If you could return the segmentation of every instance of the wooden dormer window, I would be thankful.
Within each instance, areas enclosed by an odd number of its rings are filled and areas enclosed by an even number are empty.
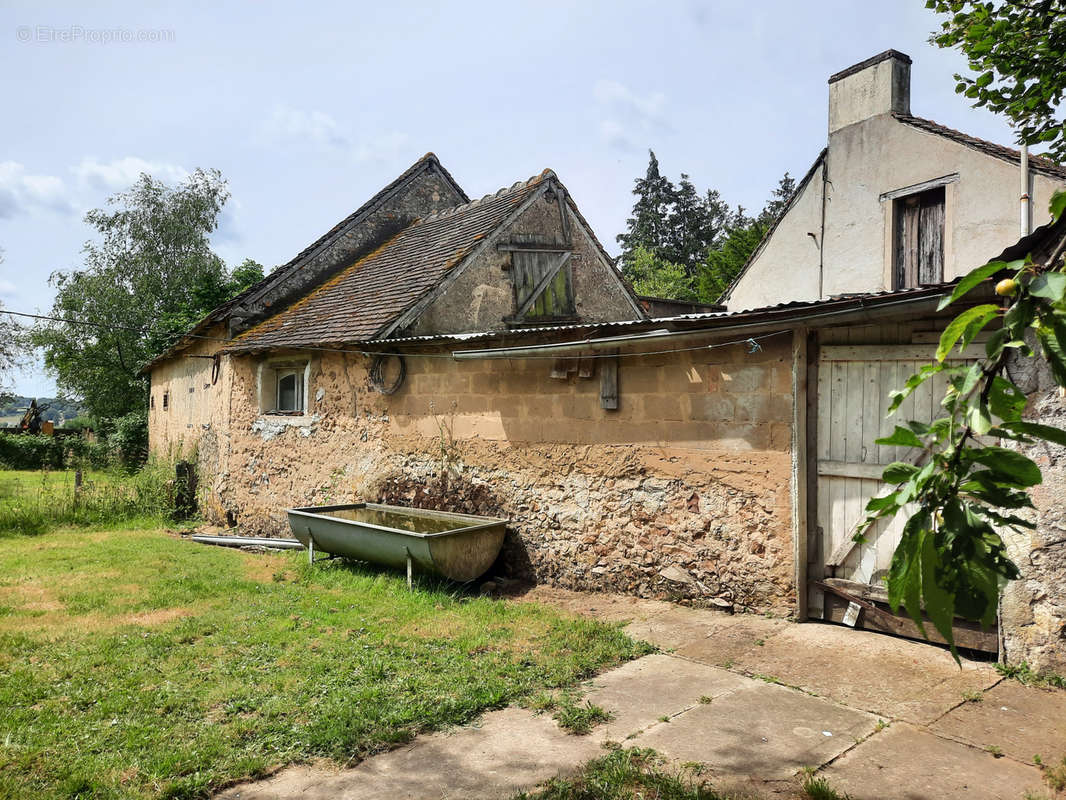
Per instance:
[[[514,322],[529,321],[548,321],[560,319],[572,320],[576,313],[570,266],[572,251],[570,246],[537,241],[541,238],[535,235],[520,235],[515,237],[515,241],[497,246],[502,250],[509,251],[511,256],[510,269],[515,302],[515,314],[508,321]]]
[[[945,186],[939,186],[928,190],[899,197],[894,200],[894,289],[903,289],[941,283],[944,279],[945,193]]]

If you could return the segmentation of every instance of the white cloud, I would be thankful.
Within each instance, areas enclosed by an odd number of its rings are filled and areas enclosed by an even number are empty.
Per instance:
[[[600,125],[601,136],[612,147],[627,150],[636,148],[635,138],[648,139],[650,135],[671,131],[666,115],[667,97],[658,91],[647,95],[640,95],[618,81],[600,80],[593,87],[594,95],[603,115]]]
[[[324,112],[315,110],[307,111],[284,106],[276,106],[271,115],[262,125],[262,132],[267,139],[275,141],[293,141],[308,142],[321,146],[345,149],[350,146],[350,140],[341,130],[336,120],[330,115]]]
[[[404,133],[393,132],[380,135],[357,145],[354,150],[354,156],[357,161],[377,161],[389,163],[395,162],[397,158],[410,150],[411,142],[411,137]]]
[[[170,182],[179,182],[184,180],[191,174],[182,166],[161,162],[152,162],[133,155],[107,162],[103,162],[90,157],[83,159],[72,171],[83,188],[98,191],[112,192],[127,189],[134,184],[142,173],[147,173],[155,178]]]
[[[278,104],[264,121],[259,130],[259,140],[273,144],[293,144],[308,145],[333,152],[347,153],[354,162],[392,162],[410,150],[411,137],[404,133],[392,131],[356,139],[330,114],[317,110],[303,110]]]
[[[68,214],[74,211],[74,207],[66,187],[62,179],[57,176],[28,174],[24,165],[13,161],[0,162],[0,219],[7,218],[36,211],[45,210]]]
[[[594,89],[597,100],[601,103],[625,115],[652,122],[663,123],[666,101],[666,96],[661,93],[655,93],[645,96],[640,96],[621,83],[615,81],[601,80],[596,83]]]

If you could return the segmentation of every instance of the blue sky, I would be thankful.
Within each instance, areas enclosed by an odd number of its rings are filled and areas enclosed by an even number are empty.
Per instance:
[[[672,179],[685,170],[700,189],[717,188],[730,203],[758,209],[785,170],[802,176],[826,140],[827,78],[832,73],[892,46],[912,56],[912,112],[993,141],[1012,142],[1007,124],[954,95],[952,74],[966,66],[961,56],[926,43],[937,21],[920,0],[776,2],[654,2],[314,3],[232,2],[50,4],[6,1],[0,12],[0,92],[6,107],[0,162],[0,301],[11,310],[36,311],[51,308],[50,272],[78,268],[89,231],[81,217],[145,171],[176,181],[196,167],[216,167],[227,177],[233,195],[213,244],[231,265],[249,256],[270,267],[285,262],[430,149],[474,198],[551,167],[558,173],[610,251],[632,205],[631,182],[645,170],[649,146]],[[51,394],[56,387],[40,368],[31,364],[7,381],[23,394]]]

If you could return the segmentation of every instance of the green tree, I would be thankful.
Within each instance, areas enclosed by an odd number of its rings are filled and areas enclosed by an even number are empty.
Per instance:
[[[624,275],[629,279],[632,260],[637,248],[643,248],[661,257],[669,239],[669,228],[668,219],[675,201],[677,190],[669,179],[661,175],[658,161],[653,151],[649,151],[649,163],[644,177],[636,180],[633,191],[636,198],[631,217],[627,219],[627,231],[615,237],[622,248],[621,261]]]
[[[24,339],[23,330],[11,317],[3,312],[3,306],[0,302],[0,401],[6,401],[13,397],[10,391],[9,378],[11,372],[18,362],[18,355],[21,343]],[[4,263],[5,257],[4,250],[0,247],[0,264]]]
[[[886,585],[894,611],[903,605],[921,629],[923,608],[942,636],[952,643],[952,622],[955,615],[990,625],[995,618],[1000,590],[1005,582],[1019,577],[1019,569],[1008,557],[1000,530],[1036,528],[1024,510],[1034,508],[1028,489],[1043,482],[1040,467],[1019,450],[986,443],[989,439],[1028,445],[1042,439],[1066,447],[1066,431],[1022,419],[1028,397],[1009,377],[1006,369],[1009,358],[1044,358],[1057,385],[1066,388],[1066,266],[1063,262],[1064,239],[1042,265],[1027,259],[1007,263],[995,261],[977,268],[961,279],[939,308],[944,308],[997,279],[995,292],[1008,303],[979,303],[960,313],[944,328],[934,361],[907,380],[902,389],[892,392],[892,412],[918,387],[937,374],[947,378],[948,388],[941,404],[947,415],[928,424],[909,420],[876,444],[920,449],[921,458],[889,465],[881,477],[895,489],[867,503],[867,517],[856,536],[858,542],[876,522],[912,508],[891,563]],[[970,366],[949,366],[945,361],[956,347],[963,351],[988,326],[995,328],[985,347],[985,356]],[[1058,220],[1066,209],[1066,192],[1057,192],[1051,203],[1052,216]]]
[[[45,366],[56,375],[58,385],[65,393],[83,399],[87,411],[94,417],[107,418],[145,410],[147,382],[137,374],[141,366],[174,340],[175,335],[233,291],[237,274],[249,276],[243,268],[229,275],[221,259],[210,248],[209,235],[216,229],[220,212],[229,195],[219,171],[200,169],[174,187],[143,173],[129,191],[117,194],[108,200],[109,208],[90,210],[84,218],[97,236],[83,247],[85,267],[71,272],[54,272],[50,279],[57,292],[51,315],[59,319],[36,326],[30,340],[44,351]]]
[[[194,280],[189,295],[181,305],[161,315],[157,327],[148,333],[148,350],[154,354],[164,350],[183,333],[191,328],[209,312],[264,278],[264,267],[250,258],[229,272],[212,270],[201,272]]]
[[[692,279],[681,264],[670,262],[660,258],[644,247],[637,247],[633,253],[630,263],[628,277],[638,295],[681,300],[696,300],[696,295]]]
[[[682,173],[667,220],[666,238],[657,255],[666,261],[681,265],[688,276],[695,277],[709,248],[717,244],[731,222],[729,208],[717,191],[710,190],[701,198],[687,174]]]
[[[1007,116],[1023,144],[1047,144],[1051,156],[1060,161],[1066,160],[1066,121],[1060,109],[1066,87],[1066,0],[1032,0],[1028,2],[979,2],[975,0],[927,0],[926,7],[947,17],[929,40],[942,48],[956,48],[966,56],[974,76],[956,75],[956,91],[973,100],[976,107],[984,107]]]
[[[742,208],[738,208],[732,222],[719,246],[709,250],[697,278],[697,293],[699,301],[711,303],[715,302],[729,286],[741,271],[767,231],[768,225],[759,219],[748,218]]]
[[[759,216],[757,220],[768,229],[784,212],[796,189],[796,182],[787,171],[772,192],[770,197]]]
[[[787,171],[777,184],[761,212],[754,218],[748,216],[740,206],[729,219],[724,235],[717,244],[709,249],[697,275],[696,283],[698,299],[702,302],[714,303],[735,279],[776,220],[783,214],[796,189],[796,182]]]

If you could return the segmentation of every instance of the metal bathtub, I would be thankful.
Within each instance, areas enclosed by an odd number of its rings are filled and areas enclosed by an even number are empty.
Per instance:
[[[287,509],[289,523],[294,535],[309,551],[312,561],[316,550],[382,565],[407,569],[409,583],[413,566],[425,573],[439,575],[458,582],[472,581],[482,575],[495,560],[502,546],[508,520],[471,515],[369,503]]]

